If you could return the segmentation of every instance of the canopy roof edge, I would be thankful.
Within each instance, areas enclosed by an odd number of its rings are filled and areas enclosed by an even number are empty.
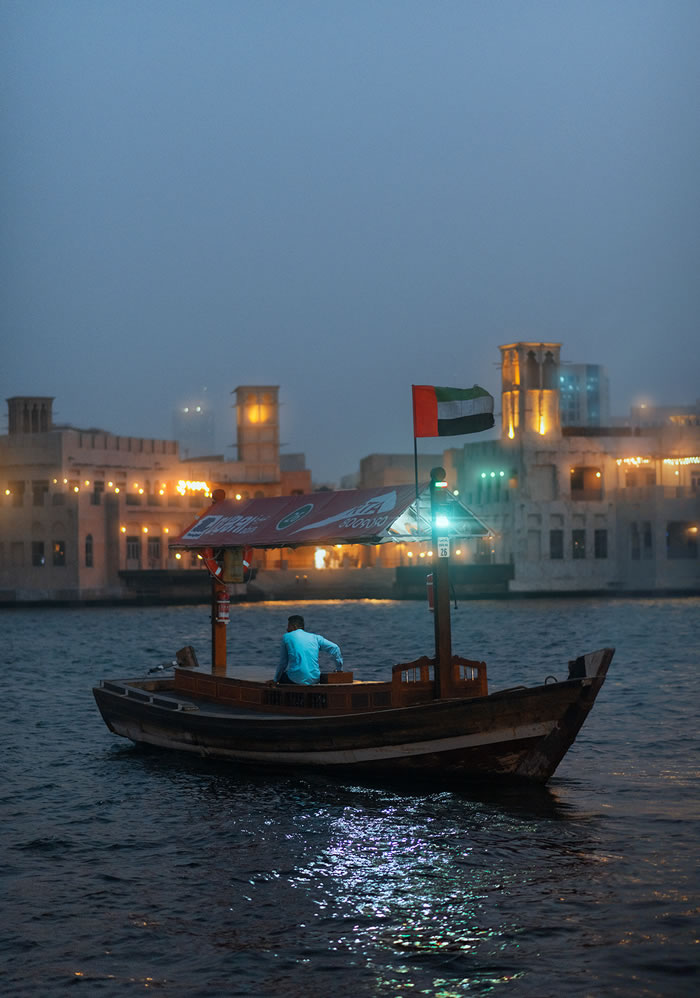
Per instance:
[[[265,549],[333,544],[368,544],[416,542],[431,539],[429,484],[420,484],[417,498],[415,484],[369,489],[318,492],[302,495],[257,498],[242,502],[230,499],[216,501],[178,536],[170,541],[169,548],[191,550],[249,547]],[[487,536],[491,530],[448,490],[448,526],[441,528],[441,534],[462,538]]]

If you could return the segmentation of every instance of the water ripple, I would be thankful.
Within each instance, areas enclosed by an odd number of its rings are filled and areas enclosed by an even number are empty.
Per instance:
[[[425,780],[380,782],[302,773],[276,775],[136,748],[110,735],[97,713],[89,688],[102,677],[137,675],[171,656],[182,643],[208,648],[207,613],[200,608],[0,611],[6,663],[0,747],[4,764],[2,870],[6,923],[0,947],[6,995],[49,998],[79,984],[89,995],[119,995],[154,990],[173,998],[219,995],[384,998],[422,994],[439,998],[505,992],[510,996],[680,996],[697,994],[697,822],[699,654],[695,638],[700,600],[474,602],[458,608],[453,624],[454,647],[470,657],[487,658],[492,688],[539,682],[549,673],[562,674],[567,658],[605,643],[618,646],[612,671],[587,725],[548,788],[438,787]],[[335,602],[304,607],[311,627],[339,640],[355,674],[380,679],[395,660],[409,660],[430,647],[432,621],[421,604]],[[241,656],[274,663],[289,604],[236,607],[234,618]]]

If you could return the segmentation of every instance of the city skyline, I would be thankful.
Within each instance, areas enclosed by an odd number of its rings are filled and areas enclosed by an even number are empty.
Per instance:
[[[5,150],[2,324],[5,344],[0,377],[1,395],[55,395],[57,422],[100,426],[118,434],[171,439],[174,404],[204,384],[217,409],[218,449],[228,446],[226,414],[235,385],[279,384],[283,451],[304,452],[317,480],[337,482],[372,452],[404,453],[412,449],[411,384],[480,385],[499,397],[498,345],[516,341],[561,341],[563,360],[607,367],[613,415],[625,415],[634,404],[692,404],[697,398],[698,241],[700,148],[694,100],[700,84],[694,41],[700,27],[700,8],[691,2],[496,5],[404,2],[324,8],[305,2],[286,7],[245,3],[106,5],[38,2],[0,11]]]

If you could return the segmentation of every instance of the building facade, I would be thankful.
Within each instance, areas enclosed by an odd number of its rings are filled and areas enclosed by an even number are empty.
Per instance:
[[[311,474],[306,468],[280,469],[277,390],[245,386],[237,389],[240,461],[213,457],[181,461],[177,441],[119,436],[100,429],[82,429],[54,425],[52,415],[53,398],[21,396],[8,399],[8,433],[0,438],[0,601],[119,599],[129,594],[128,585],[135,573],[179,573],[200,568],[198,558],[169,551],[168,543],[207,507],[214,489],[223,489],[228,496],[242,502],[251,497],[311,491]],[[266,402],[252,401],[263,396]]]
[[[558,373],[560,344],[521,342],[502,346],[502,419],[500,440],[470,442],[446,453],[445,459],[463,499],[494,531],[489,543],[482,545],[477,558],[513,565],[512,591],[604,591],[700,591],[700,562],[698,558],[698,529],[700,525],[700,428],[691,421],[666,419],[661,425],[642,427],[562,426]]]

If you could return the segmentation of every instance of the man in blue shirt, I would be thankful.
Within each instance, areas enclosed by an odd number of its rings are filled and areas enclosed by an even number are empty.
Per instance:
[[[319,651],[323,650],[329,653],[336,662],[336,671],[341,671],[343,667],[343,659],[339,646],[329,641],[320,635],[304,631],[304,618],[298,614],[288,617],[287,633],[283,636],[279,663],[275,676],[274,682],[310,685],[318,684],[320,680]]]

